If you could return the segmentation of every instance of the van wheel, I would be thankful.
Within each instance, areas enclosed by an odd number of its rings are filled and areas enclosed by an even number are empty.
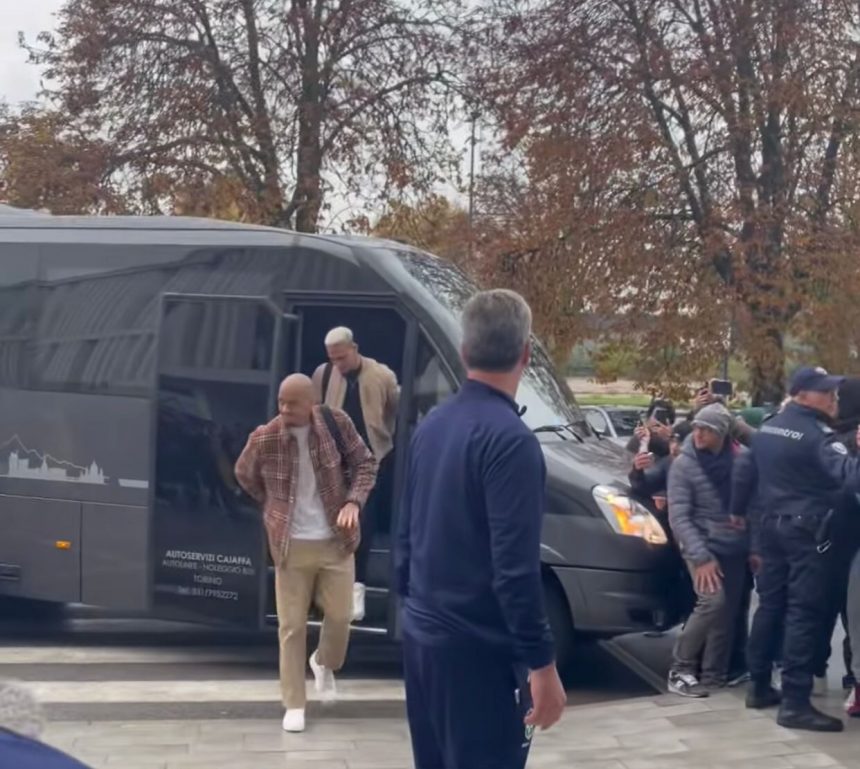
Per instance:
[[[0,616],[9,619],[22,620],[35,619],[41,621],[57,621],[63,618],[66,605],[61,603],[9,596],[0,596]]]
[[[552,575],[545,575],[543,582],[547,615],[555,643],[556,655],[556,662],[560,675],[564,678],[568,678],[574,669],[576,645],[576,636],[573,620],[565,594],[557,579]]]

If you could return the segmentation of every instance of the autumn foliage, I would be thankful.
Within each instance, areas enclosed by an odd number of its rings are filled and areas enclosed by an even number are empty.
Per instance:
[[[383,191],[431,184],[448,158],[447,125],[453,25],[458,3],[443,0],[65,0],[56,34],[44,34],[29,49],[33,62],[44,66],[49,103],[78,133],[105,138],[110,143],[112,175],[135,207],[171,209],[175,186],[180,198],[195,190],[235,191],[234,212],[246,219],[315,232],[328,192]]]
[[[782,392],[786,334],[795,328],[816,329],[857,287],[855,226],[860,58],[857,3],[822,0],[721,0],[541,0],[524,9],[521,3],[496,0],[487,15],[484,36],[493,39],[474,75],[505,132],[505,148],[498,160],[494,183],[483,190],[493,217],[487,229],[499,273],[524,286],[546,311],[544,325],[563,347],[582,334],[583,317],[614,318],[616,336],[636,339],[657,383],[712,369],[732,341],[750,364],[755,398],[775,400]]]

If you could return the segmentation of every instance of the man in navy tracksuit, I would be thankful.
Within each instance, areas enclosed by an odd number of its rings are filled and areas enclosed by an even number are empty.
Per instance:
[[[475,295],[463,311],[463,357],[469,377],[457,395],[431,412],[418,427],[413,438],[403,496],[396,561],[399,592],[403,599],[402,630],[408,715],[416,769],[521,769],[525,766],[534,727],[547,728],[560,718],[566,699],[555,665],[553,643],[544,611],[539,555],[545,469],[539,442],[520,419],[514,397],[529,356],[530,310],[522,298],[510,291],[492,291]]]
[[[815,664],[827,607],[829,522],[844,486],[860,482],[860,459],[850,454],[828,423],[837,415],[840,377],[830,376],[823,369],[802,368],[793,375],[790,387],[791,400],[780,414],[763,424],[752,441],[751,462],[736,469],[732,507],[734,517],[743,516],[754,496],[760,512],[754,539],[761,563],[756,578],[759,604],[750,633],[748,659],[752,682],[747,702],[749,708],[760,709],[780,704],[777,722],[783,727],[819,731],[842,731],[843,722],[817,710],[810,702]],[[771,687],[771,669],[782,647],[782,696]]]

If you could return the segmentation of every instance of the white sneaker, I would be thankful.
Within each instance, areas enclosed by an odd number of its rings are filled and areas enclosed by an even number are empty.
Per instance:
[[[828,682],[826,677],[815,676],[814,678],[812,696],[817,697],[826,697],[828,692]]]
[[[361,583],[355,583],[353,590],[353,612],[352,617],[353,621],[360,621],[364,619],[366,612],[365,604],[366,590],[365,585]]]
[[[309,664],[314,676],[315,682],[315,689],[319,697],[320,701],[329,703],[335,701],[337,697],[335,677],[333,671],[321,665],[317,660],[318,650],[310,657]]]
[[[305,709],[287,709],[282,722],[282,727],[284,731],[294,733],[304,732],[305,728]]]

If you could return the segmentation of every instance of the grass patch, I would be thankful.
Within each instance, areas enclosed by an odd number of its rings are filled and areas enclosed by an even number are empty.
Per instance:
[[[626,394],[576,394],[577,402],[581,405],[610,406],[621,406],[643,408],[647,408],[651,401],[650,397],[646,395]]]

